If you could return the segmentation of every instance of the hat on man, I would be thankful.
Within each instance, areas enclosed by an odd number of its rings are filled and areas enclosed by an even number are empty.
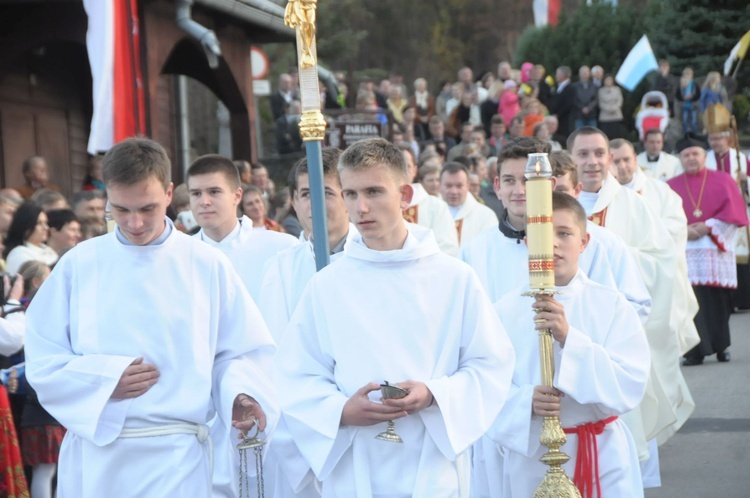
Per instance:
[[[676,149],[678,153],[682,152],[685,149],[692,147],[700,147],[704,149],[708,149],[708,144],[704,136],[699,135],[689,132],[688,131],[683,138],[676,143]]]

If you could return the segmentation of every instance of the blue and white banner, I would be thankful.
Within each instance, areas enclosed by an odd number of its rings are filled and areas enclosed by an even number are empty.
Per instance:
[[[633,91],[641,81],[650,71],[658,69],[658,64],[650,44],[646,35],[644,35],[633,48],[629,53],[620,68],[615,78],[618,84],[630,91]]]

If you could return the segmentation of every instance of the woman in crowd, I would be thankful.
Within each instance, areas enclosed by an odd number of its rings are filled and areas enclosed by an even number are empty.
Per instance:
[[[417,181],[422,185],[429,195],[435,196],[439,196],[440,192],[440,168],[438,165],[431,163],[427,163],[418,169]]]
[[[33,498],[52,498],[53,482],[56,471],[60,447],[66,431],[41,405],[34,390],[23,377],[26,393],[26,401],[21,415],[20,428],[21,454],[25,465],[32,467],[32,477],[30,485],[30,490]],[[42,284],[50,274],[50,267],[39,261],[26,261],[19,270],[19,277],[24,279],[26,294],[23,302],[27,307]]]
[[[253,222],[253,227],[259,229],[265,229],[280,232],[286,231],[275,221],[267,217],[267,207],[262,195],[261,189],[253,185],[248,185],[243,190],[243,195],[241,204],[243,213]]]
[[[700,97],[700,107],[701,113],[705,113],[706,109],[710,105],[719,103],[724,104],[726,101],[726,93],[721,84],[721,77],[719,73],[715,71],[709,72],[703,85]]]
[[[47,244],[50,247],[60,256],[80,242],[82,237],[81,225],[73,211],[68,209],[54,210],[47,213],[49,228],[49,238]]]
[[[16,273],[23,263],[30,260],[36,260],[52,266],[57,260],[59,255],[52,248],[46,245],[49,235],[48,219],[46,214],[38,205],[28,202],[21,205],[16,212],[5,239],[5,249],[2,255],[6,258],[7,271],[12,274]]]
[[[539,123],[534,127],[533,134],[534,137],[547,142],[551,145],[553,152],[562,150],[562,146],[559,142],[552,139],[547,122],[543,121],[544,122]]]
[[[620,87],[616,85],[612,75],[605,75],[602,86],[598,91],[599,123],[599,128],[611,139],[622,138],[623,134],[622,126],[623,118],[622,108],[623,102],[623,96]]]

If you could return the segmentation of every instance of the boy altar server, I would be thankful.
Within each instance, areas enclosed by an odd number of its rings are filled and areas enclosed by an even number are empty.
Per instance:
[[[292,169],[289,175],[289,185],[294,209],[303,228],[304,241],[300,244],[280,252],[270,261],[263,279],[259,302],[259,306],[274,339],[279,342],[293,312],[307,284],[317,271],[313,244],[315,236],[312,231],[312,215],[309,180],[309,172],[306,158],[302,158]],[[328,146],[322,152],[327,224],[330,258],[332,262],[342,256],[347,240],[357,232],[354,226],[350,223],[342,195],[337,165],[341,150]]]
[[[275,425],[278,416],[267,374],[275,348],[259,313],[228,259],[216,250],[176,230],[165,214],[172,197],[171,166],[163,147],[149,139],[128,139],[114,146],[104,158],[104,178],[116,231],[80,244],[61,259],[29,308],[26,353],[28,378],[44,408],[68,430],[59,453],[58,498],[157,496],[236,496],[237,487],[228,446],[240,433],[236,429],[249,430],[257,418],[261,429]],[[210,429],[206,425],[218,413]]]
[[[382,139],[369,139],[350,146],[338,160],[343,193],[349,215],[359,232],[346,246],[344,256],[317,274],[310,282],[286,330],[277,355],[277,382],[285,418],[297,444],[321,483],[323,497],[449,497],[469,495],[470,447],[497,416],[510,386],[514,355],[500,322],[473,271],[468,266],[440,252],[431,231],[403,222],[401,211],[408,206],[412,194],[403,157],[399,149]],[[404,398],[381,400],[378,384],[388,381],[408,391]],[[392,419],[401,444],[375,439]]]
[[[254,229],[252,220],[246,216],[237,217],[237,209],[242,199],[242,188],[238,171],[233,162],[223,156],[210,154],[199,157],[189,168],[187,174],[187,182],[191,208],[194,216],[201,229],[194,237],[203,241],[225,253],[229,258],[253,299],[258,302],[264,272],[268,263],[279,251],[298,245],[299,241],[291,235],[270,230]]]
[[[578,259],[588,243],[585,212],[576,200],[565,194],[553,192],[555,283],[560,295],[528,297],[522,295],[528,286],[511,291],[496,304],[496,310],[507,330],[517,354],[511,393],[505,406],[486,435],[507,449],[504,467],[506,488],[503,497],[531,497],[548,468],[538,460],[548,450],[539,443],[543,416],[558,415],[568,438],[567,444],[561,449],[572,458],[564,467],[584,496],[611,497],[643,497],[643,492],[636,447],[628,429],[618,416],[635,408],[643,397],[650,368],[649,348],[643,328],[636,313],[620,292],[593,282],[578,268]],[[554,337],[555,387],[540,386],[539,339],[533,330],[550,329]]]

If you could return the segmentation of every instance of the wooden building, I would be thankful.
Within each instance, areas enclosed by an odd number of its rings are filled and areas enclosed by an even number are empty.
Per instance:
[[[68,195],[80,189],[88,158],[86,150],[92,113],[92,81],[86,48],[87,17],[82,0],[0,0],[0,187],[15,187],[24,184],[20,166],[27,157],[39,155],[46,157],[50,167],[50,180]],[[185,144],[180,143],[178,116],[179,108],[176,75],[186,75],[208,87],[229,110],[232,141],[232,156],[256,161],[254,103],[250,63],[250,45],[272,42],[294,42],[293,32],[283,25],[283,11],[287,0],[194,0],[192,19],[215,32],[220,43],[222,56],[216,69],[210,68],[200,44],[179,28],[176,22],[177,0],[137,0],[141,41],[141,56],[146,105],[146,134],[164,145],[173,161],[173,178],[181,182],[183,169],[178,153]]]

